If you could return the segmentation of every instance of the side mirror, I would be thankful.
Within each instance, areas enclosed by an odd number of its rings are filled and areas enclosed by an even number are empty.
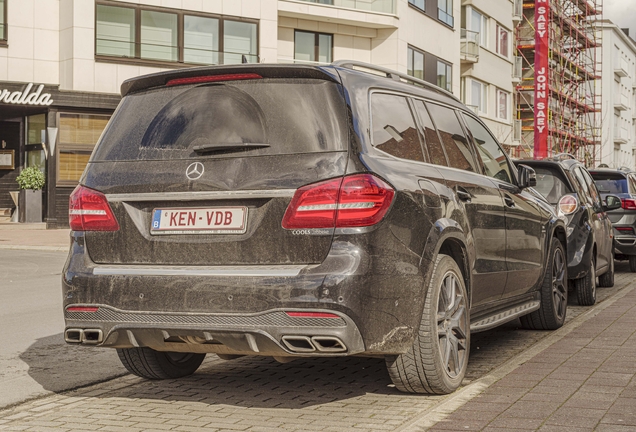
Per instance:
[[[621,208],[622,204],[621,200],[618,196],[612,195],[607,195],[605,199],[605,201],[603,205],[603,210],[606,211],[614,210],[620,208]]]
[[[536,178],[536,174],[535,170],[530,167],[526,165],[520,164],[518,167],[518,171],[519,185],[522,189],[536,186],[537,183]]]

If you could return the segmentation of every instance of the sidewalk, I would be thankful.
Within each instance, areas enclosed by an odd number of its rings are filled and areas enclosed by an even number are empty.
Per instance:
[[[632,282],[613,297],[600,304],[562,329],[569,333],[545,348],[491,384],[485,382],[486,389],[476,397],[467,397],[465,404],[458,404],[445,410],[438,410],[441,415],[426,425],[430,431],[454,431],[479,430],[487,432],[519,431],[593,431],[624,432],[636,430],[636,290]],[[418,430],[423,430],[420,422]]]
[[[68,251],[70,242],[69,237],[70,229],[65,229],[47,230],[44,223],[40,224],[29,224],[4,222],[0,224],[0,249],[44,250],[47,251],[57,251],[64,252]]]

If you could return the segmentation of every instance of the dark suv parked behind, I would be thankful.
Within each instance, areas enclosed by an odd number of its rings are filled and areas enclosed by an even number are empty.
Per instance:
[[[603,202],[591,176],[583,164],[570,155],[562,154],[549,159],[539,160],[521,160],[514,163],[528,165],[536,171],[537,183],[534,188],[554,206],[558,214],[567,221],[567,256],[568,276],[576,290],[578,302],[582,305],[593,305],[596,300],[596,278],[602,288],[614,286],[614,260],[612,227],[606,211],[620,207],[620,200],[613,195],[609,206]]]
[[[612,223],[615,237],[615,250],[617,259],[628,259],[631,271],[636,273],[636,173],[623,169],[598,168],[589,170],[604,200],[610,194],[618,196],[621,201],[621,206],[613,211],[607,212]]]
[[[283,362],[302,356],[383,356],[396,387],[407,392],[449,393],[459,386],[467,368],[471,332],[489,329],[519,316],[528,328],[555,329],[563,324],[567,308],[566,227],[546,202],[527,187],[534,185],[532,168],[515,168],[482,122],[450,94],[425,82],[369,65],[343,62],[327,66],[275,65],[243,65],[199,68],[159,73],[129,80],[122,85],[122,100],[100,140],[70,201],[71,250],[63,275],[66,342],[116,348],[124,365],[134,374],[152,379],[171,378],[194,373],[207,352],[228,359],[243,355],[271,356]]]

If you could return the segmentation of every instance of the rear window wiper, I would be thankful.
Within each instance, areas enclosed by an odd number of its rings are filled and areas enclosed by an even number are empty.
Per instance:
[[[270,144],[262,143],[237,143],[233,144],[212,144],[195,146],[193,149],[195,153],[201,154],[218,152],[233,151],[238,151],[251,149],[264,148],[270,147]]]

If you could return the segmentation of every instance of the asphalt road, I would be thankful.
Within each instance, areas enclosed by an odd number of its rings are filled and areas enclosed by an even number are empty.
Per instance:
[[[60,280],[62,267],[66,258],[66,252],[45,252],[29,250],[0,250],[0,390],[0,409],[23,401],[53,392],[58,392],[123,375],[126,371],[121,365],[114,350],[106,350],[69,346],[62,340],[64,328]]]

